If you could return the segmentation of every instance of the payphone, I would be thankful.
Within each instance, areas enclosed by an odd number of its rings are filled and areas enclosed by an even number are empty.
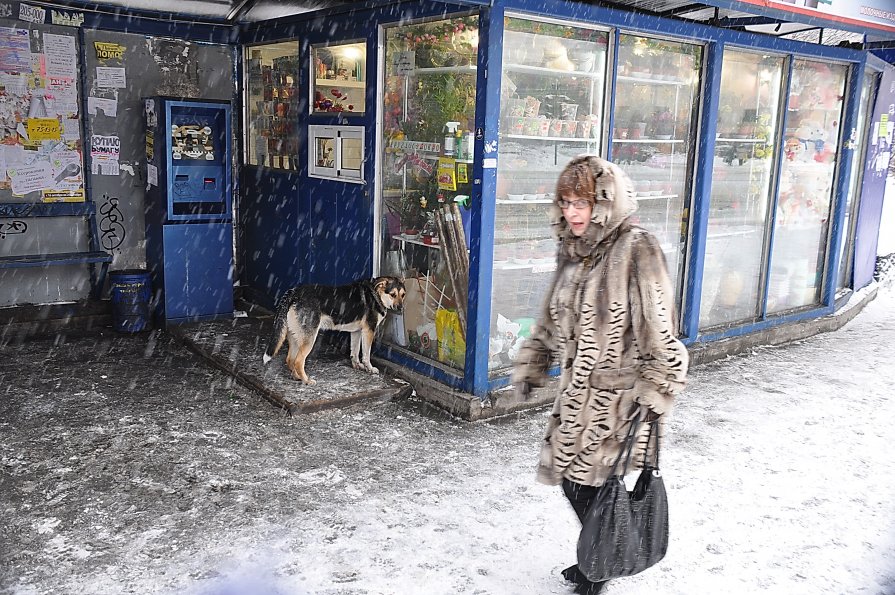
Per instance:
[[[231,316],[233,311],[233,236],[231,206],[232,177],[231,162],[231,109],[229,103],[210,100],[192,100],[164,97],[145,98],[147,175],[146,218],[146,240],[147,262],[154,291],[154,310],[156,319],[162,325]]]

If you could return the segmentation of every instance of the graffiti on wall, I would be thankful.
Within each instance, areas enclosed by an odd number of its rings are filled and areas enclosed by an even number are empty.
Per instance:
[[[100,220],[99,224],[102,248],[108,251],[118,248],[123,242],[126,236],[126,231],[122,223],[124,219],[123,215],[119,207],[119,198],[103,195],[104,202],[100,208]]]
[[[26,222],[21,220],[13,220],[9,221],[0,221],[0,241],[10,235],[19,235],[23,234],[27,231],[28,227]]]

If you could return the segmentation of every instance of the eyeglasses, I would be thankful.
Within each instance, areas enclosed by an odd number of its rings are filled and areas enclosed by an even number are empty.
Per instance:
[[[573,207],[577,210],[582,210],[586,208],[591,204],[589,200],[583,199],[577,199],[573,201],[569,201],[561,198],[558,202],[559,207],[564,210],[570,208],[568,207]]]

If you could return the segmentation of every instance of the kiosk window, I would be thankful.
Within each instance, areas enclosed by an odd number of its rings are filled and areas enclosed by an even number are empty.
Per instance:
[[[296,171],[298,146],[297,140],[298,92],[298,63],[299,45],[297,40],[270,44],[251,46],[246,49],[246,117],[245,152],[247,164]]]

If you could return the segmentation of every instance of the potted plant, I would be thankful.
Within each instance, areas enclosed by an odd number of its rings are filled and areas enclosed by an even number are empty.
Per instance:
[[[674,130],[674,118],[671,112],[668,108],[660,108],[655,111],[653,121],[654,134],[657,139],[664,140],[670,139],[672,137]]]

